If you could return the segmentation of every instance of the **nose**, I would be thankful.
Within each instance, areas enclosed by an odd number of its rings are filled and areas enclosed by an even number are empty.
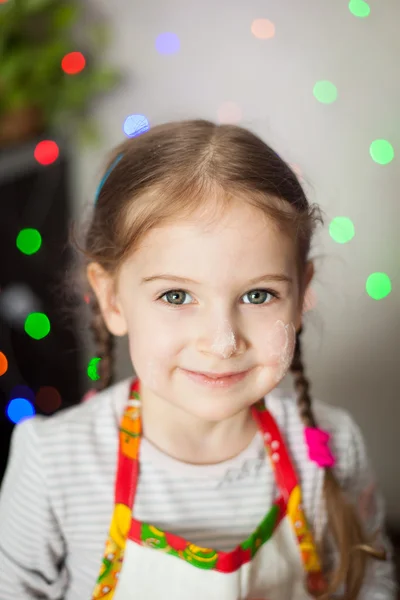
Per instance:
[[[224,319],[217,324],[216,328],[207,335],[199,340],[199,350],[204,353],[211,354],[225,359],[230,357],[234,354],[236,355],[244,353],[244,340],[235,333],[229,320],[228,319]]]

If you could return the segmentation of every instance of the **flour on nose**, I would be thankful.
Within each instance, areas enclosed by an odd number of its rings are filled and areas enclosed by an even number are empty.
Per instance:
[[[212,350],[217,353],[222,354],[223,358],[228,358],[236,349],[236,341],[234,333],[229,324],[227,320],[223,324],[228,324],[228,328],[219,325],[217,330],[216,337],[212,346]]]

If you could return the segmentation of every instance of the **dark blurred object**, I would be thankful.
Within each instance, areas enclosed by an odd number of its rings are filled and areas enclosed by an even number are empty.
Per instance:
[[[396,576],[398,587],[398,599],[400,600],[400,528],[396,527],[391,528],[389,525],[388,530],[389,536],[393,545],[394,551],[394,560],[396,572]]]
[[[29,140],[49,129],[58,129],[61,133],[73,131],[85,141],[98,141],[97,129],[90,119],[90,103],[96,96],[112,89],[120,79],[119,74],[111,68],[100,66],[102,55],[109,41],[108,29],[104,20],[97,21],[92,8],[89,15],[84,13],[83,4],[73,0],[20,0],[0,3],[0,146]],[[80,52],[80,65],[71,57],[71,53]],[[66,56],[70,56],[69,69],[63,61]]]
[[[51,390],[55,393],[54,401],[61,399],[61,405],[55,406],[56,410],[78,403],[84,392],[78,325],[63,310],[61,290],[65,273],[70,264],[70,252],[68,245],[69,224],[72,219],[69,192],[69,159],[66,144],[56,139],[60,152],[56,161],[47,166],[40,165],[34,158],[34,150],[39,139],[31,143],[12,147],[6,152],[0,152],[0,195],[1,199],[0,222],[0,350],[8,359],[8,369],[0,378],[0,481],[3,475],[8,455],[10,436],[14,425],[6,416],[6,406],[15,393],[16,386],[27,386],[32,392],[31,398],[38,414],[48,414],[54,411],[42,402],[51,399]],[[51,326],[50,333],[41,339],[34,339],[25,332],[24,325],[27,315],[32,312],[43,312],[49,319]],[[40,231],[43,243],[38,251],[28,255],[19,250],[16,243],[19,232],[27,227]],[[40,398],[46,411],[42,412],[40,405]]]

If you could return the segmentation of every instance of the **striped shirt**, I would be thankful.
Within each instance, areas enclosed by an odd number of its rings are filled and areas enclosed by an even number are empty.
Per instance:
[[[7,468],[0,493],[0,600],[90,600],[99,571],[112,514],[118,443],[118,427],[129,393],[130,379],[125,379],[77,406],[65,409],[50,417],[37,416],[21,423],[14,429]],[[185,464],[162,453],[146,439],[142,439],[140,461],[141,468],[134,509],[135,518],[186,538],[197,545],[228,551],[247,538],[260,522],[277,496],[274,474],[265,455],[262,437],[258,432],[248,447],[234,458],[212,466]],[[375,487],[362,435],[350,415],[344,410],[314,401],[314,410],[319,426],[331,433],[331,448],[338,460],[334,471],[350,499],[359,503],[359,510],[368,533],[384,526],[383,500]],[[325,525],[322,495],[323,470],[308,459],[303,426],[298,416],[294,395],[277,388],[265,397],[266,404],[280,427],[302,487],[304,511],[317,536]],[[394,600],[395,592],[392,561],[372,563],[360,598],[367,600]],[[328,566],[337,559],[333,545],[324,560]],[[392,552],[385,535],[381,532],[380,541]]]

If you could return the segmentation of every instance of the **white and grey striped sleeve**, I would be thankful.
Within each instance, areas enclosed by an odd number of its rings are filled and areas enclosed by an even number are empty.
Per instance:
[[[41,454],[40,442],[36,432],[36,416],[16,426],[12,435],[9,460],[0,491],[0,600],[62,600],[67,586],[67,572],[63,563],[65,553],[64,542],[49,500],[47,482]]]

